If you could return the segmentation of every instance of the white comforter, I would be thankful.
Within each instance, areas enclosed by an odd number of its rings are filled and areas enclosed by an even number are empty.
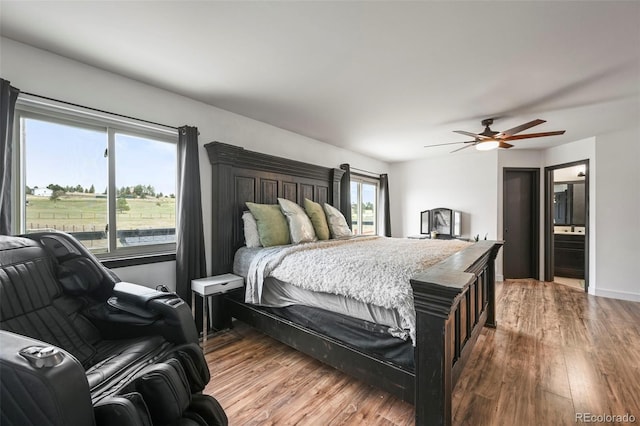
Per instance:
[[[307,290],[336,294],[355,299],[362,302],[396,310],[402,319],[403,327],[409,330],[411,338],[415,345],[415,314],[412,291],[409,280],[415,274],[443,260],[470,244],[457,240],[423,240],[377,237],[359,237],[347,240],[333,240],[264,249],[253,259],[248,272],[245,301],[249,303],[260,304],[264,277],[271,276]]]

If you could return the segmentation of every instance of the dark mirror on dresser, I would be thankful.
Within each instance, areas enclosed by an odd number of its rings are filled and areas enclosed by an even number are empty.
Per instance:
[[[426,210],[421,212],[420,217],[421,222],[420,225],[421,234],[426,234],[435,233],[439,239],[448,239],[462,236],[461,235],[461,212],[446,208],[434,208],[436,209]]]
[[[430,210],[425,210],[420,213],[420,233],[423,234],[429,234],[431,230],[430,227]]]

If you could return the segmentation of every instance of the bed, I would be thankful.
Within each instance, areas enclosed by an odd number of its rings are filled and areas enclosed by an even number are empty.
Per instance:
[[[466,247],[433,266],[415,273],[410,280],[415,319],[415,327],[409,343],[413,355],[412,366],[339,339],[329,331],[312,327],[298,319],[309,315],[305,312],[285,314],[275,309],[244,302],[246,289],[217,299],[216,311],[229,318],[233,317],[254,327],[282,342],[365,382],[382,389],[416,405],[416,425],[451,424],[451,395],[462,369],[483,326],[495,327],[495,279],[494,260],[502,243],[490,241],[482,241]],[[213,142],[205,145],[212,167],[212,273],[217,274],[232,272],[237,251],[244,245],[242,214],[248,202],[276,204],[279,197],[301,204],[304,198],[340,208],[340,186],[343,170],[318,166],[254,152],[219,142]],[[324,317],[319,323],[332,320]],[[406,355],[406,343],[401,350]]]

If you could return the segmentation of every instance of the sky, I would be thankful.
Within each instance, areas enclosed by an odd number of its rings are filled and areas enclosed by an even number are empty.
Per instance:
[[[365,204],[370,203],[375,206],[376,202],[377,189],[376,185],[372,184],[362,183],[362,203]],[[352,204],[357,202],[357,196],[358,198],[357,190],[358,184],[352,180],[350,190],[351,188],[351,200]]]
[[[362,187],[362,201],[365,205],[367,203],[371,203],[375,206],[377,192],[377,188],[375,185],[367,184],[363,184]]]
[[[104,155],[107,144],[107,133],[103,131],[68,126],[28,118],[24,123],[26,175],[26,184],[30,187],[46,187],[50,184],[57,184],[61,186],[75,186],[80,185],[84,188],[89,188],[94,185],[96,193],[103,193],[107,186],[107,159]],[[161,192],[165,195],[175,194],[176,166],[176,145],[171,143],[161,143],[138,137],[122,134],[116,134],[116,186],[152,185],[157,193]]]

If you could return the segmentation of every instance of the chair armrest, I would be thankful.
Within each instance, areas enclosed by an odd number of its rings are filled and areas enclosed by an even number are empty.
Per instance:
[[[116,300],[109,299],[109,305],[135,316],[153,321],[158,315],[165,326],[161,328],[161,334],[169,341],[180,344],[198,342],[198,333],[188,304],[174,293],[162,292],[143,286],[126,282],[115,283],[113,294]],[[144,315],[145,310],[151,315]]]
[[[113,295],[117,297],[121,302],[135,305],[141,307],[146,307],[151,300],[166,298],[180,298],[174,293],[161,292],[141,285],[125,282],[119,282],[115,284],[113,291]]]
[[[82,365],[71,355],[67,352],[44,342],[6,331],[0,331],[0,399],[2,403],[2,417],[8,424],[33,425],[49,424],[62,425],[94,426],[95,422],[89,387]],[[55,348],[56,356],[30,361],[19,352],[29,347]],[[40,366],[50,364],[41,360],[52,359],[51,366]]]

